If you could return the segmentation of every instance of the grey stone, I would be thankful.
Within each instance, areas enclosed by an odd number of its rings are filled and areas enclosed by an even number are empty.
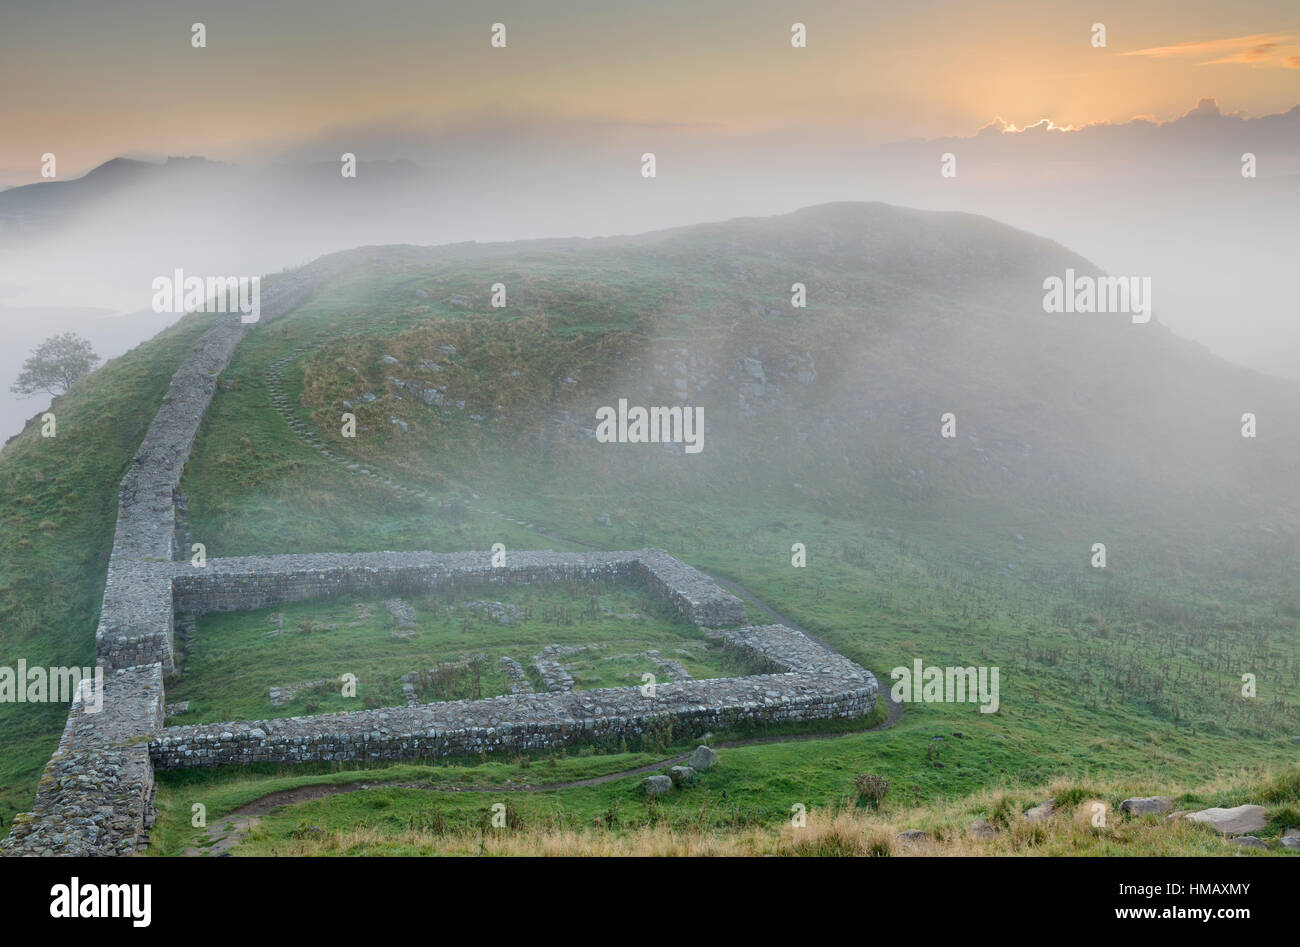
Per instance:
[[[1052,816],[1056,811],[1054,801],[1049,801],[1037,806],[1031,808],[1024,813],[1024,817],[1028,822],[1035,823],[1044,821]]]
[[[1211,808],[1189,813],[1185,817],[1189,820],[1209,825],[1219,832],[1226,835],[1246,835],[1263,829],[1267,823],[1267,810],[1257,805],[1247,804],[1230,808]]]
[[[1121,811],[1137,816],[1148,815],[1156,815],[1168,813],[1173,810],[1173,801],[1171,797],[1161,796],[1153,797],[1136,797],[1123,800],[1120,804]]]
[[[698,772],[706,772],[714,765],[718,757],[717,752],[707,746],[700,745],[692,754],[689,760],[689,765]]]
[[[675,765],[670,768],[669,773],[669,777],[674,785],[683,788],[694,786],[697,781],[697,772],[690,766]]]
[[[673,784],[671,778],[665,775],[652,775],[643,779],[646,795],[652,797],[668,793],[672,788]]]

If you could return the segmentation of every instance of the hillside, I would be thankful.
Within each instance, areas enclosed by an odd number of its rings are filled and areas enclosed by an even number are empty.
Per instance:
[[[351,251],[360,267],[323,285],[294,315],[252,331],[224,374],[184,478],[189,536],[214,556],[320,551],[661,547],[740,586],[888,681],[890,668],[914,661],[1002,666],[1002,710],[986,717],[969,705],[917,705],[888,733],[855,733],[827,744],[754,746],[754,779],[734,789],[761,825],[783,818],[792,791],[813,806],[839,799],[855,771],[883,771],[919,805],[1010,784],[1039,785],[1060,776],[1199,781],[1286,764],[1300,729],[1295,468],[1300,445],[1294,386],[1234,368],[1158,326],[1125,317],[1045,315],[1041,303],[1045,276],[1096,269],[1061,246],[978,217],[836,203],[781,217],[733,221],[637,237]],[[3,659],[89,655],[118,478],[199,323],[184,323],[91,376],[65,400],[80,437],[112,438],[87,453],[55,453],[30,429],[3,451],[6,546],[25,548],[0,592],[7,620],[22,619]],[[595,442],[594,411],[623,397],[638,405],[701,405],[705,416],[704,450]],[[53,711],[39,728],[4,715],[6,806],[20,808],[62,722]],[[241,775],[165,775],[162,784],[215,790]],[[239,668],[225,663],[223,698],[238,704]],[[1261,700],[1240,699],[1242,670],[1258,675]],[[1260,438],[1240,438],[1242,412],[1260,417]],[[1105,571],[1088,567],[1095,541],[1110,549]],[[940,414],[956,413],[958,438],[940,438]],[[807,285],[808,308],[790,307],[791,283]],[[934,740],[962,731],[943,765]],[[255,780],[308,778],[302,770],[251,774]],[[340,436],[342,413],[356,413],[357,438]],[[808,547],[808,568],[791,568],[794,542]],[[491,307],[492,284],[505,283],[508,306]],[[201,703],[199,675],[176,686]],[[195,669],[211,658],[194,643]]]

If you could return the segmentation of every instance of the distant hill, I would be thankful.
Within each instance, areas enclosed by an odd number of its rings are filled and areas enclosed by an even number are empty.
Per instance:
[[[486,246],[456,265],[431,258],[422,279],[419,250],[379,250],[405,274],[396,296],[404,328],[324,345],[304,360],[304,404],[327,431],[347,401],[373,433],[340,448],[417,467],[431,453],[443,468],[470,474],[485,452],[513,450],[522,437],[565,470],[607,469],[642,484],[657,480],[692,490],[699,482],[804,491],[840,504],[884,495],[911,502],[971,497],[1079,509],[1209,508],[1232,517],[1265,510],[1277,529],[1300,527],[1288,471],[1300,458],[1299,386],[1230,365],[1159,325],[1133,323],[1128,315],[1044,313],[1042,281],[1067,271],[1099,276],[1097,266],[1052,242],[974,215],[914,211],[881,204],[839,203],[769,218],[736,220],[628,238]],[[592,440],[595,410],[621,397],[640,405],[701,404],[708,420],[708,449],[693,459],[659,449],[612,453]],[[500,280],[509,288],[508,309],[489,306],[489,287]],[[940,437],[941,415],[956,415],[957,438]],[[1259,437],[1242,438],[1242,414],[1257,417]],[[790,305],[795,282],[806,285],[807,308]]]

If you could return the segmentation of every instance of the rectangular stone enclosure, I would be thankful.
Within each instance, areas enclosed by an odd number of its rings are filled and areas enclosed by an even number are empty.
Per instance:
[[[506,553],[505,562],[494,566],[490,553],[391,553],[286,556],[211,560],[202,569],[179,563],[168,567],[177,612],[193,614],[256,608],[315,597],[381,591],[419,592],[442,587],[499,581],[537,583],[599,578],[638,581],[697,625],[718,631],[727,648],[774,670],[770,674],[563,693],[530,694],[259,721],[183,726],[163,729],[149,744],[151,758],[158,768],[345,760],[384,760],[503,751],[534,751],[593,741],[637,738],[649,727],[671,722],[676,733],[697,732],[742,723],[772,723],[862,716],[874,708],[878,683],[868,672],[797,631],[782,625],[746,626],[743,604],[702,573],[658,549],[632,552],[568,553],[541,551]]]

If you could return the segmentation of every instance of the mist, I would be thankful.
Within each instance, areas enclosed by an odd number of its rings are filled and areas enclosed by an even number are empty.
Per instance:
[[[866,130],[738,132],[721,125],[637,123],[498,115],[428,127],[398,124],[338,128],[241,164],[150,156],[110,163],[75,181],[41,183],[0,193],[0,313],[10,341],[0,359],[0,431],[9,436],[45,407],[42,398],[19,400],[7,390],[28,351],[43,338],[68,329],[87,336],[105,359],[125,352],[179,316],[151,311],[152,280],[178,269],[199,276],[254,276],[304,264],[320,255],[364,245],[509,241],[632,234],[730,218],[772,215],[831,201],[880,201],[910,207],[980,214],[1054,240],[1112,274],[1152,279],[1154,320],[1235,364],[1273,375],[1300,379],[1300,335],[1289,263],[1300,255],[1295,211],[1300,210],[1300,108],[1260,119],[1224,113],[1207,99],[1176,120],[1058,129],[1046,124],[1018,131],[996,122],[965,137],[876,144]],[[357,155],[356,178],[341,175],[342,154]],[[1242,177],[1243,154],[1254,154],[1257,177]],[[655,154],[656,177],[641,175],[644,153]],[[940,173],[944,154],[955,156],[955,177]]]

